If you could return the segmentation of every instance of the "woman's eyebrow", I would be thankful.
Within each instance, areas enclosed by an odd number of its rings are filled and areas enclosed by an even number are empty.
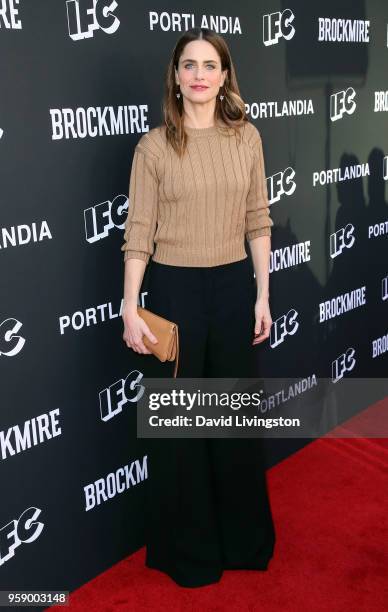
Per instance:
[[[186,59],[182,60],[184,62],[189,61],[195,63],[197,63],[196,60],[192,59]],[[205,63],[213,62],[216,63],[216,60],[204,60],[204,64]]]

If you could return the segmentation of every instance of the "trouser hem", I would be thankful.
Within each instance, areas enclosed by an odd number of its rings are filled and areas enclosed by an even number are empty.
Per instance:
[[[223,571],[220,572],[211,576],[206,576],[206,575],[194,577],[192,578],[184,577],[177,572],[168,567],[150,561],[146,561],[145,564],[149,569],[155,569],[162,572],[166,574],[179,586],[190,588],[205,586],[219,582],[222,576]]]

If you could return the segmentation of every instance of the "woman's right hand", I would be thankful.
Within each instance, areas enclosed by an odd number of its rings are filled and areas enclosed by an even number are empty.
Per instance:
[[[144,320],[138,315],[136,310],[127,309],[129,310],[123,310],[122,316],[124,324],[124,328],[123,339],[129,348],[131,348],[136,352],[144,354],[151,354],[151,352],[144,344],[142,339],[144,334],[152,343],[158,343],[156,336],[152,333]]]

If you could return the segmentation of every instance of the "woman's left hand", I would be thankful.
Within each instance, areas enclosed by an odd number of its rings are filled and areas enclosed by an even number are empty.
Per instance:
[[[270,312],[269,304],[268,299],[264,298],[258,298],[255,304],[255,326],[254,331],[255,337],[251,345],[255,345],[262,342],[269,337],[272,320]]]

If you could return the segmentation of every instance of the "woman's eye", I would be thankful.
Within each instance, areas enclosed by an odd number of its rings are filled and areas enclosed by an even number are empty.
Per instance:
[[[216,67],[213,65],[208,65],[205,67],[213,69]],[[191,63],[188,64],[187,65],[186,63],[185,68],[188,68],[194,65]]]

